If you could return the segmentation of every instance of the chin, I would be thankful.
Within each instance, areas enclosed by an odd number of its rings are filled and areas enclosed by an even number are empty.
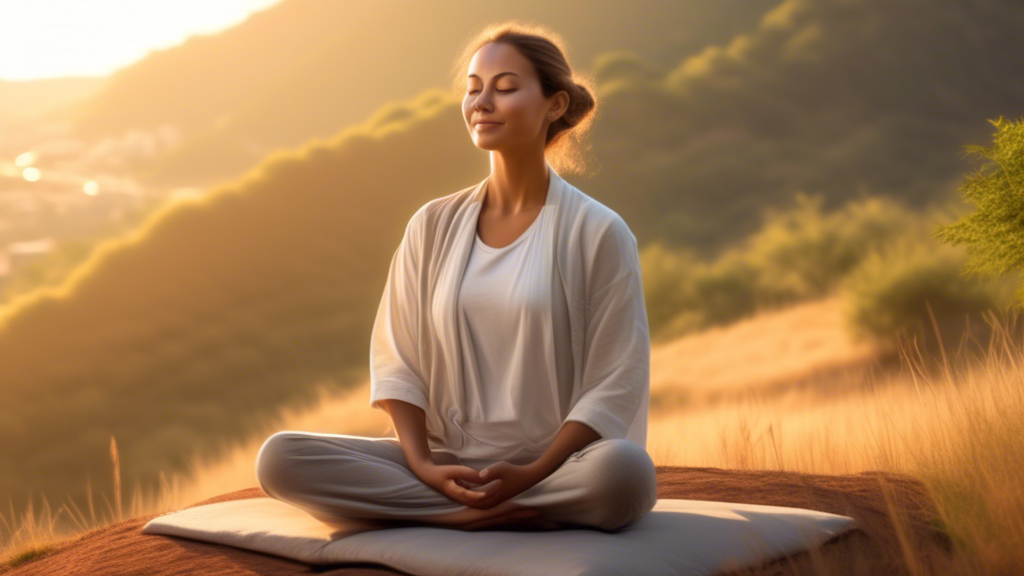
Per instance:
[[[490,151],[500,150],[503,147],[494,142],[490,141],[486,139],[482,139],[474,144],[480,149]]]

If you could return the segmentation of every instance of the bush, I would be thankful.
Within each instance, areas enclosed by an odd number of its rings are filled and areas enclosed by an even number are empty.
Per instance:
[[[795,207],[784,210],[768,210],[761,230],[723,253],[712,262],[703,263],[689,250],[674,250],[657,243],[647,246],[641,255],[652,338],[663,339],[676,337],[712,326],[730,323],[758,312],[821,296],[835,288],[846,274],[869,253],[912,231],[920,233],[927,219],[904,208],[896,201],[879,197],[856,200],[829,214],[822,213],[823,198],[798,194]]]
[[[986,340],[989,335],[982,316],[983,311],[999,309],[1012,298],[1005,285],[965,278],[960,272],[966,256],[963,251],[909,235],[880,250],[870,253],[844,280],[841,287],[846,303],[846,317],[852,336],[856,339],[873,338],[891,346],[902,340],[916,339],[923,355],[939,352],[938,337],[946,348],[958,345],[967,323],[981,326],[981,337]],[[932,322],[932,315],[938,328],[938,336]]]
[[[823,198],[797,194],[795,207],[784,211],[768,210],[763,228],[747,240],[744,251],[746,260],[759,271],[756,288],[758,301],[763,305],[773,307],[821,296],[832,290],[867,254],[888,244],[919,224],[921,217],[909,211],[896,201],[881,197],[870,197],[850,202],[841,208],[827,214],[822,213]]]

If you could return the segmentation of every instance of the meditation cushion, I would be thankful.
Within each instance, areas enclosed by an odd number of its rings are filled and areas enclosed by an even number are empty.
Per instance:
[[[314,565],[333,565],[347,563],[376,563],[413,575],[475,576],[670,575],[711,575],[767,562],[815,547],[856,526],[851,517],[799,508],[683,499],[659,499],[653,510],[637,523],[616,532],[577,528],[537,531],[487,529],[472,531],[422,525],[393,527],[353,520],[335,526],[321,522],[297,507],[267,496],[197,506],[157,516],[144,525],[142,533],[174,536],[227,545],[287,558]]]

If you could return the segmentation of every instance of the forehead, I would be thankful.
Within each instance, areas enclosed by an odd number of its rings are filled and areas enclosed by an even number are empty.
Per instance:
[[[503,72],[514,72],[522,78],[528,78],[534,76],[531,64],[521,53],[512,46],[504,43],[489,43],[480,48],[474,55],[469,64],[467,74],[469,80],[476,80],[469,75],[477,75],[482,81],[486,81],[492,77]],[[505,76],[514,80],[516,76]]]

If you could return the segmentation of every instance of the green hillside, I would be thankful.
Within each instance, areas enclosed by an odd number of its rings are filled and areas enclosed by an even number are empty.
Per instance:
[[[966,169],[961,147],[988,139],[988,119],[1024,113],[1024,75],[1018,73],[1024,50],[1018,31],[1024,28],[1024,11],[1002,0],[981,0],[939,5],[922,0],[871,3],[828,0],[788,0],[767,13],[754,27],[725,43],[679,54],[673,64],[653,62],[622,46],[595,55],[588,70],[598,77],[601,109],[592,134],[597,171],[589,182],[591,189],[610,199],[647,240],[658,239],[670,245],[689,246],[709,255],[757,228],[763,207],[789,204],[797,191],[823,194],[830,210],[866,192],[890,195],[918,208],[952,197],[958,176]],[[290,107],[283,96],[255,108],[244,122],[197,135],[185,147],[157,158],[143,168],[154,180],[225,178],[253,164],[255,156],[314,129],[298,129],[289,137],[261,131],[266,122],[281,122],[297,128],[307,122],[333,132],[328,104]],[[446,134],[464,143],[469,139],[459,118]]]
[[[79,111],[78,134],[93,136],[174,124],[187,135],[180,148],[136,167],[141,178],[165,185],[203,185],[234,176],[258,163],[263,155],[278,148],[295,148],[312,137],[328,138],[344,127],[361,122],[384,103],[415,97],[419,92],[444,83],[450,66],[463,42],[488,22],[513,18],[543,22],[565,36],[573,61],[585,66],[600,53],[625,47],[648,58],[658,67],[670,67],[682,56],[732,37],[738,31],[748,29],[779,0],[723,0],[712,3],[690,0],[646,4],[641,11],[635,5],[618,2],[554,3],[537,0],[481,4],[466,1],[416,2],[394,0],[369,4],[287,0],[257,13],[231,29],[211,35],[196,35],[180,46],[153,52],[149,57],[114,74],[106,91]]]
[[[592,187],[609,195],[630,197],[626,217],[645,237],[712,253],[756,229],[763,207],[790,204],[796,191],[823,195],[830,210],[863,193],[889,195],[917,208],[948,200],[968,164],[962,160],[964,144],[987,142],[991,128],[987,119],[1024,114],[1024,75],[1019,72],[1024,57],[1024,11],[1012,3],[990,0],[938,4],[922,0],[890,2],[852,2],[825,0],[788,0],[767,15],[755,31],[685,59],[658,82],[626,81],[603,84],[604,117],[596,122],[595,146],[606,172],[594,179]]]
[[[345,385],[366,377],[370,328],[391,257],[413,212],[429,199],[461,189],[487,176],[487,159],[469,143],[444,136],[458,120],[458,107],[429,93],[398,115],[394,109],[329,141],[314,142],[297,151],[278,153],[236,181],[210,190],[202,200],[177,202],[156,213],[132,236],[106,242],[58,291],[37,291],[0,310],[0,470],[0,493],[20,504],[27,493],[83,496],[87,475],[95,485],[110,486],[109,436],[116,436],[126,485],[138,478],[155,481],[159,471],[180,470],[194,452],[213,450],[223,439],[243,437],[253,425],[288,402],[309,398],[316,384]]]

